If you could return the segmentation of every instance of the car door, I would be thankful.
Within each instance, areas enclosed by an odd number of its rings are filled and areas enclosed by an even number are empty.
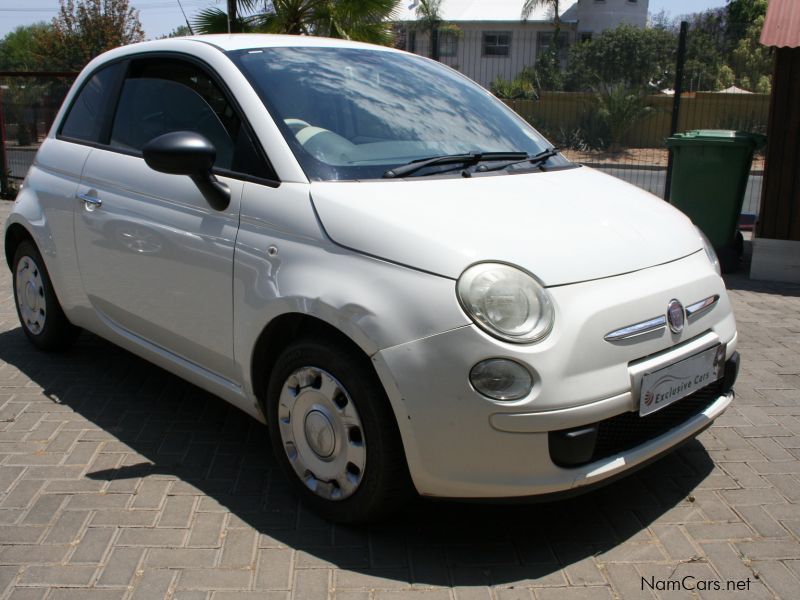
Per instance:
[[[135,339],[147,341],[228,380],[238,381],[233,355],[232,269],[243,180],[267,166],[259,157],[244,121],[215,80],[200,65],[181,59],[158,57],[130,61],[106,142],[92,151],[83,170],[74,222],[77,255],[83,286],[94,309],[108,324]],[[140,153],[144,145],[157,136],[174,131],[194,131],[208,138],[216,147],[215,175],[230,188],[230,204],[223,210],[213,210],[190,177],[157,172],[148,167]]]

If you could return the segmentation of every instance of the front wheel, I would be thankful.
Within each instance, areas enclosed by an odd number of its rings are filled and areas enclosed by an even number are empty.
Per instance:
[[[35,245],[29,239],[20,243],[15,252],[13,262],[14,296],[17,313],[24,332],[28,338],[37,348],[47,351],[62,351],[69,347],[75,340],[80,330],[71,324],[62,310],[54,291],[42,257]]]
[[[381,385],[363,357],[348,347],[311,340],[300,340],[290,345],[280,356],[273,370],[267,396],[268,420],[272,444],[279,464],[305,503],[330,520],[349,523],[375,521],[398,507],[408,496],[409,480],[403,449],[392,411]]]

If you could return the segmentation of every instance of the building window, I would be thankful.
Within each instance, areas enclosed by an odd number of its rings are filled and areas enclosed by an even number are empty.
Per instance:
[[[414,53],[416,52],[416,45],[417,31],[413,29],[408,31],[407,46],[407,51]]]
[[[591,41],[593,36],[593,32],[582,32],[579,34],[579,38],[580,42],[582,42]]]
[[[456,34],[452,32],[440,32],[438,41],[439,45],[439,57],[452,57],[456,56],[458,47],[458,38]]]
[[[507,31],[503,32],[483,32],[482,54],[485,56],[495,56],[506,57],[510,55],[511,32]]]
[[[558,58],[561,65],[565,67],[568,53],[569,41],[568,32],[563,31],[559,33],[557,48]],[[554,32],[537,32],[537,57],[548,51],[552,47]]]

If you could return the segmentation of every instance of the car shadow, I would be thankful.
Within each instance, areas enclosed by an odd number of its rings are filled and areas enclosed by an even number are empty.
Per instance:
[[[90,438],[110,440],[116,453],[127,452],[118,468],[88,468],[84,478],[111,482],[137,480],[151,476],[174,480],[171,492],[205,496],[204,502],[225,507],[236,519],[260,532],[261,547],[284,545],[297,549],[296,566],[330,565],[393,580],[430,585],[494,585],[546,577],[563,578],[559,571],[594,555],[610,554],[623,542],[638,537],[652,522],[677,506],[680,516],[692,511],[692,491],[712,472],[713,464],[703,446],[695,440],[631,476],[580,497],[548,503],[501,505],[470,504],[419,499],[384,523],[366,527],[349,527],[331,524],[302,508],[272,458],[267,428],[220,399],[93,335],[83,333],[71,351],[57,356],[34,351],[19,328],[0,333],[0,359],[24,373],[54,403],[64,405],[101,430]]]

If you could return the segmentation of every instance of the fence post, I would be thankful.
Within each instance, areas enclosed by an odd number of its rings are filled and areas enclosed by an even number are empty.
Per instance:
[[[674,88],[674,95],[672,113],[671,117],[670,136],[674,135],[677,132],[681,98],[688,29],[688,21],[682,21],[680,27],[680,31],[676,63],[676,70]],[[664,200],[669,202],[671,189],[671,182],[673,166],[673,157],[672,150],[669,150],[665,185]]]
[[[8,164],[6,152],[6,133],[4,115],[4,100],[2,87],[0,87],[0,197],[5,197],[9,192],[8,169]]]

